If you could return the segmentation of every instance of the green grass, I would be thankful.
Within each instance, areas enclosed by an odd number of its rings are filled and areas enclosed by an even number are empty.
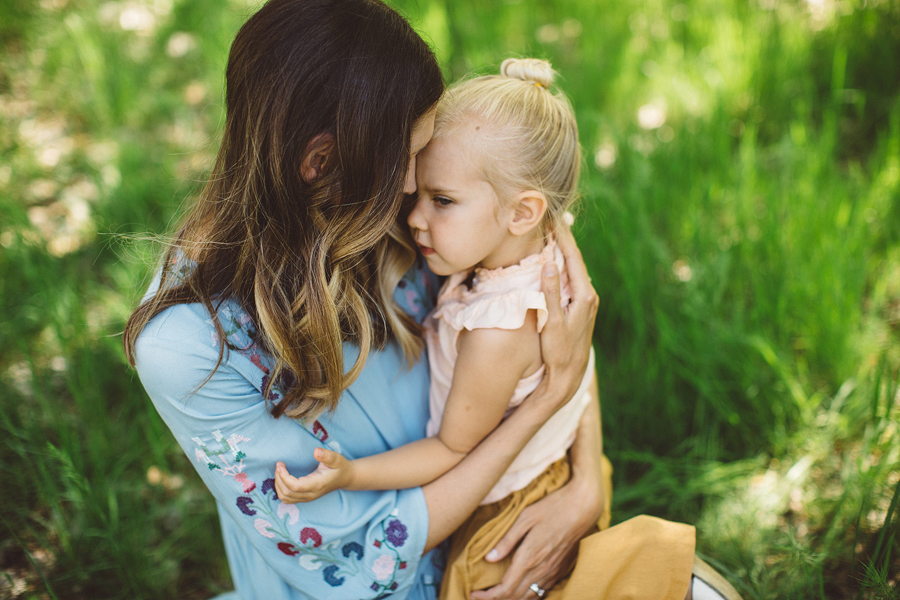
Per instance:
[[[692,523],[698,528],[698,551],[732,578],[745,598],[898,598],[900,435],[897,428],[900,363],[900,62],[900,5],[893,0],[832,2],[710,0],[457,2],[412,0],[394,3],[433,44],[450,80],[471,71],[490,72],[507,56],[535,55],[551,59],[576,110],[586,157],[577,234],[602,301],[595,336],[603,401],[605,448],[616,469],[614,520],[647,512]],[[240,1],[182,0],[120,4],[86,0],[16,0],[0,5],[0,426],[5,441],[0,448],[0,598],[205,598],[230,586],[212,500],[153,409],[121,354],[119,333],[153,266],[157,249],[148,233],[164,234],[205,177],[222,117],[222,78],[229,41],[253,7]]]

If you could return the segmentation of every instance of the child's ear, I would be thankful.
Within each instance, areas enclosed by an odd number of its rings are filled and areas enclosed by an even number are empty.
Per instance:
[[[512,202],[512,208],[513,214],[508,226],[509,231],[514,235],[521,236],[527,234],[540,224],[547,209],[547,201],[545,197],[541,192],[534,190],[529,190],[516,195]]]
[[[331,166],[335,149],[335,139],[331,134],[323,133],[315,136],[307,144],[300,167],[300,174],[302,178],[306,183],[311,184],[322,176]]]

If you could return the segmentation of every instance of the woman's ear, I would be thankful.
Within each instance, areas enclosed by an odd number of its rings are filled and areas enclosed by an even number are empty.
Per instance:
[[[307,184],[311,184],[325,174],[334,162],[335,140],[331,134],[323,133],[317,135],[310,140],[306,147],[300,167],[300,173],[301,177]]]
[[[513,235],[520,236],[527,234],[540,224],[547,209],[547,201],[545,197],[541,192],[534,190],[528,190],[517,195],[513,200],[511,206],[513,213],[512,218],[509,222],[508,229]]]

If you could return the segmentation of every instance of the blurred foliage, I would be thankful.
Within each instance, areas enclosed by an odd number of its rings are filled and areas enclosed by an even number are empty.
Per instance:
[[[601,301],[595,334],[604,416],[605,448],[615,467],[615,521],[646,512],[698,525],[698,549],[735,582],[745,598],[897,598],[900,459],[897,425],[900,370],[900,61],[900,3],[895,0],[611,0],[501,1],[397,0],[394,4],[433,45],[450,82],[470,72],[493,72],[507,56],[539,56],[551,60],[578,116],[585,161],[577,234]],[[0,498],[0,598],[204,598],[230,586],[213,502],[154,410],[121,355],[118,336],[157,261],[158,243],[198,191],[215,151],[223,110],[223,72],[230,40],[254,7],[239,0],[8,0],[0,4],[0,315],[0,475],[5,483]]]

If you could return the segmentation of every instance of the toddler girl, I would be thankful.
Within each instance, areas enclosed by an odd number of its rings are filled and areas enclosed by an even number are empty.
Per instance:
[[[308,484],[299,492],[284,485],[288,473],[280,463],[276,471],[276,489],[282,502],[310,501],[338,488],[353,490],[396,489],[424,485],[453,467],[535,388],[543,376],[539,334],[547,318],[546,301],[540,287],[542,264],[555,261],[562,276],[563,304],[568,302],[565,265],[552,235],[575,199],[581,157],[574,113],[564,96],[550,92],[553,72],[548,62],[534,59],[507,59],[501,66],[502,75],[473,78],[450,89],[437,106],[434,137],[419,156],[416,174],[418,197],[407,219],[417,245],[434,274],[449,276],[424,329],[431,372],[429,437],[382,454],[353,460],[319,447],[316,451],[319,469],[298,481]],[[588,390],[593,374],[593,355],[578,393],[537,432],[481,504],[497,503],[515,493],[517,500],[477,514],[455,534],[441,598],[468,598],[471,591],[498,584],[507,566],[481,560],[525,507],[568,481],[567,452],[591,395]]]

